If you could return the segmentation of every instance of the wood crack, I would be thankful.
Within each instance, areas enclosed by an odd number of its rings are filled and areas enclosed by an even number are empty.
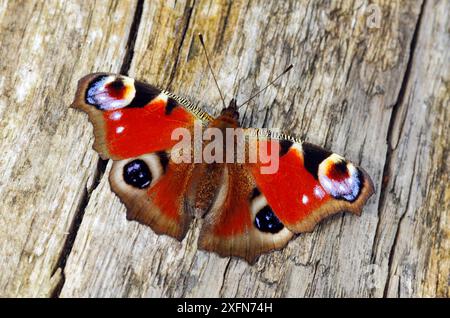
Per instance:
[[[126,48],[127,47],[125,56],[122,65],[120,69],[120,73],[124,75],[128,75],[133,57],[134,53],[135,44],[140,24],[143,12],[144,0],[138,0],[136,7],[135,12],[131,26],[129,35]]]
[[[389,123],[386,140],[387,144],[387,148],[385,161],[383,169],[382,182],[378,207],[378,220],[372,247],[372,263],[375,262],[378,239],[380,237],[381,211],[385,208],[387,197],[387,187],[383,185],[384,181],[389,179],[392,168],[392,161],[393,153],[395,149],[392,145],[393,133],[395,125],[398,120],[401,120],[399,110],[404,103],[406,96],[406,92],[410,79],[411,72],[419,35],[420,27],[422,23],[422,18],[424,9],[425,1],[423,1],[418,15],[417,21],[410,44],[410,50],[405,72],[403,77],[398,96],[393,106]],[[398,223],[395,238],[389,254],[388,276],[384,288],[384,296],[386,296],[390,281],[391,265],[391,259],[395,249],[400,225],[402,219],[405,215],[402,215]]]
[[[223,290],[225,286],[226,276],[228,272],[231,261],[231,256],[228,260],[224,270],[222,278],[222,282],[221,286],[219,290],[219,297],[224,297]]]
[[[190,22],[194,8],[195,4],[195,0],[194,0],[191,6],[186,8],[184,15],[186,18],[185,17],[186,22],[183,28],[179,46],[178,46],[176,54],[175,53],[174,64],[172,70],[170,74],[167,86],[169,90],[175,77],[175,75],[177,68],[179,59],[181,52],[182,47],[185,40]]]
[[[225,14],[224,21],[218,34],[219,34],[219,38],[217,40],[215,44],[214,51],[215,51],[219,50],[223,48],[223,42],[225,34],[225,31],[228,25],[229,20],[231,11],[231,9],[233,2],[229,2],[227,6],[227,9]]]
[[[67,236],[55,267],[52,271],[52,277],[58,269],[61,269],[61,277],[60,281],[52,292],[51,295],[52,298],[58,298],[64,285],[65,281],[65,277],[64,270],[69,256],[72,250],[80,227],[88,204],[92,193],[98,186],[102,177],[103,177],[108,161],[99,158],[97,162],[96,170],[94,174],[94,180],[92,186],[88,188],[87,186],[86,186],[75,214]]]
[[[405,210],[400,217],[398,223],[396,231],[394,238],[394,241],[391,247],[391,249],[389,253],[388,266],[388,274],[386,283],[384,288],[383,297],[387,297],[387,295],[389,288],[390,279],[394,271],[392,268],[393,261],[396,248],[400,234],[401,227],[404,219],[409,209],[410,202],[413,183],[413,180],[411,180],[409,188],[409,191],[406,205]],[[416,165],[417,157],[416,155],[413,166],[413,171],[416,171]],[[398,292],[398,298],[400,295],[400,285],[399,283]]]
[[[65,282],[65,277],[64,270],[69,256],[72,250],[87,207],[92,193],[98,186],[105,173],[107,165],[109,160],[104,160],[98,157],[96,167],[93,178],[93,182],[90,187],[86,186],[82,195],[67,236],[60,254],[56,263],[56,265],[52,271],[52,277],[59,268],[61,271],[61,277],[59,282],[51,293],[51,298],[59,298],[61,292]],[[143,11],[144,0],[138,0],[135,11],[128,38],[125,55],[120,70],[120,74],[128,74],[134,54],[134,49],[136,40]]]

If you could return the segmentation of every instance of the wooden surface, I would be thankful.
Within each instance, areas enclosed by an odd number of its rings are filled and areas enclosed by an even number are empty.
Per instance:
[[[449,297],[450,265],[449,109],[450,93],[450,24],[449,20],[450,2],[446,0],[414,1],[273,1],[269,2],[165,1],[0,1],[0,198],[0,296],[81,297],[166,297],[191,296],[294,297],[342,296],[373,297]],[[197,250],[196,243],[200,221],[195,222],[183,243],[153,233],[151,229],[125,219],[125,208],[110,190],[107,177],[112,162],[102,162],[91,148],[93,140],[92,128],[85,115],[68,108],[80,76],[93,71],[123,72],[199,102],[215,116],[220,110],[220,102],[195,34],[203,32],[221,88],[229,101],[238,87],[237,98],[242,101],[290,63],[296,64],[294,69],[241,112],[246,126],[279,128],[344,155],[364,167],[373,178],[377,190],[359,218],[348,214],[337,215],[321,223],[313,233],[298,236],[283,251],[263,255],[253,267],[243,261]]]

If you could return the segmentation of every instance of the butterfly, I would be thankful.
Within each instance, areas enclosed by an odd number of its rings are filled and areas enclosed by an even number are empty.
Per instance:
[[[234,98],[221,112],[219,116],[214,117],[188,101],[169,92],[126,76],[109,73],[94,73],[81,78],[71,107],[87,113],[94,128],[95,141],[93,147],[103,159],[113,159],[113,164],[109,176],[110,186],[127,208],[127,219],[134,220],[151,227],[155,233],[168,235],[182,241],[194,217],[203,219],[198,242],[199,249],[215,252],[223,257],[232,256],[241,257],[252,265],[261,254],[282,248],[297,234],[312,231],[317,223],[326,217],[345,210],[359,216],[365,203],[374,192],[372,180],[364,170],[341,156],[317,146],[271,130],[265,131],[254,128],[240,128],[238,107]],[[230,162],[226,160],[181,161],[174,157],[182,152],[190,159],[194,156],[181,150],[174,151],[180,141],[172,136],[175,130],[182,129],[194,135],[197,122],[202,132],[212,128],[220,132],[230,129],[241,129],[244,137],[238,142],[232,137],[225,137],[233,147],[223,149],[222,158],[231,153],[233,158],[239,147],[250,151],[251,146],[258,151],[265,148],[269,158],[273,153],[277,161],[276,169],[270,173],[263,172],[268,163],[260,158],[251,162]],[[200,142],[200,146],[208,146],[212,141],[207,139]]]

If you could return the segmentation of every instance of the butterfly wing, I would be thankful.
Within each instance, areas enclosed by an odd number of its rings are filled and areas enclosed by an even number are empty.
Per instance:
[[[226,164],[226,174],[215,202],[211,209],[206,215],[199,242],[199,248],[216,252],[222,256],[237,256],[245,259],[252,264],[260,254],[284,247],[296,233],[310,232],[320,220],[335,213],[347,211],[360,215],[363,206],[374,191],[371,179],[363,169],[349,162],[342,157],[317,146],[288,139],[278,139],[262,137],[253,131],[246,130],[248,137],[246,147],[247,153],[254,142],[257,154],[263,147],[266,157],[277,158],[275,170],[271,171],[267,170],[269,162],[257,159],[255,163],[235,164]],[[276,151],[278,156],[272,156],[272,151]]]
[[[177,128],[186,128],[191,131],[195,120],[209,121],[211,117],[188,102],[155,87],[124,76],[107,73],[95,73],[86,76],[79,81],[76,96],[72,106],[86,112],[94,127],[95,138],[94,149],[104,158],[110,158],[114,160],[110,176],[110,184],[112,189],[127,207],[127,218],[150,226],[156,233],[169,235],[181,240],[187,231],[191,216],[186,210],[184,194],[180,189],[186,189],[192,170],[192,164],[175,164],[170,157],[170,149],[179,141],[172,138],[172,131]]]
[[[72,106],[87,113],[94,127],[95,140],[94,148],[104,159],[109,158],[116,160],[135,157],[144,154],[171,148],[177,141],[171,138],[173,130],[180,127],[188,128],[193,126],[195,120],[210,121],[211,117],[197,107],[167,92],[125,76],[106,73],[95,73],[86,76],[79,81],[75,99]]]
[[[199,240],[199,248],[217,253],[222,256],[237,256],[245,259],[252,264],[260,254],[284,247],[293,235],[275,216],[267,202],[265,197],[258,189],[252,175],[245,165],[239,164],[225,164],[224,171],[224,177],[214,203],[205,217]]]
[[[265,164],[259,162],[248,165],[260,190],[265,196],[276,215],[287,228],[295,233],[310,232],[319,221],[332,214],[347,211],[359,215],[365,203],[374,192],[372,180],[363,169],[350,162],[341,156],[309,143],[286,139],[277,139],[261,138],[257,140],[258,149],[263,147],[269,151],[279,151],[277,173],[262,173],[261,169]]]
[[[122,160],[114,161],[109,178],[112,190],[116,193],[127,208],[127,219],[134,220],[149,226],[158,234],[165,234],[181,240],[185,235],[192,217],[187,208],[185,196],[185,191],[180,190],[188,187],[194,165],[185,163],[175,163],[171,160],[169,150],[156,152]]]

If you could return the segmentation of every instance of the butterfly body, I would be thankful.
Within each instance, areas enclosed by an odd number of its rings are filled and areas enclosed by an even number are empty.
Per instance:
[[[271,131],[265,132],[240,126],[238,109],[234,100],[215,118],[186,101],[167,92],[124,76],[105,73],[94,73],[80,80],[73,107],[86,111],[94,127],[95,140],[94,149],[104,158],[110,158],[114,160],[110,175],[111,188],[127,207],[127,218],[148,225],[158,234],[165,234],[181,240],[185,235],[193,217],[203,219],[198,245],[202,249],[216,252],[222,256],[239,256],[253,263],[260,254],[283,247],[295,234],[311,231],[320,220],[329,215],[345,211],[360,214],[363,206],[373,192],[373,183],[366,172],[338,155],[288,136]],[[173,133],[181,129],[180,136],[187,133],[195,137],[186,143],[194,151],[178,148],[180,140]],[[178,155],[188,160],[177,161]],[[271,165],[274,157],[277,164]],[[218,135],[221,142],[217,145]],[[200,155],[195,151],[200,149]]]

